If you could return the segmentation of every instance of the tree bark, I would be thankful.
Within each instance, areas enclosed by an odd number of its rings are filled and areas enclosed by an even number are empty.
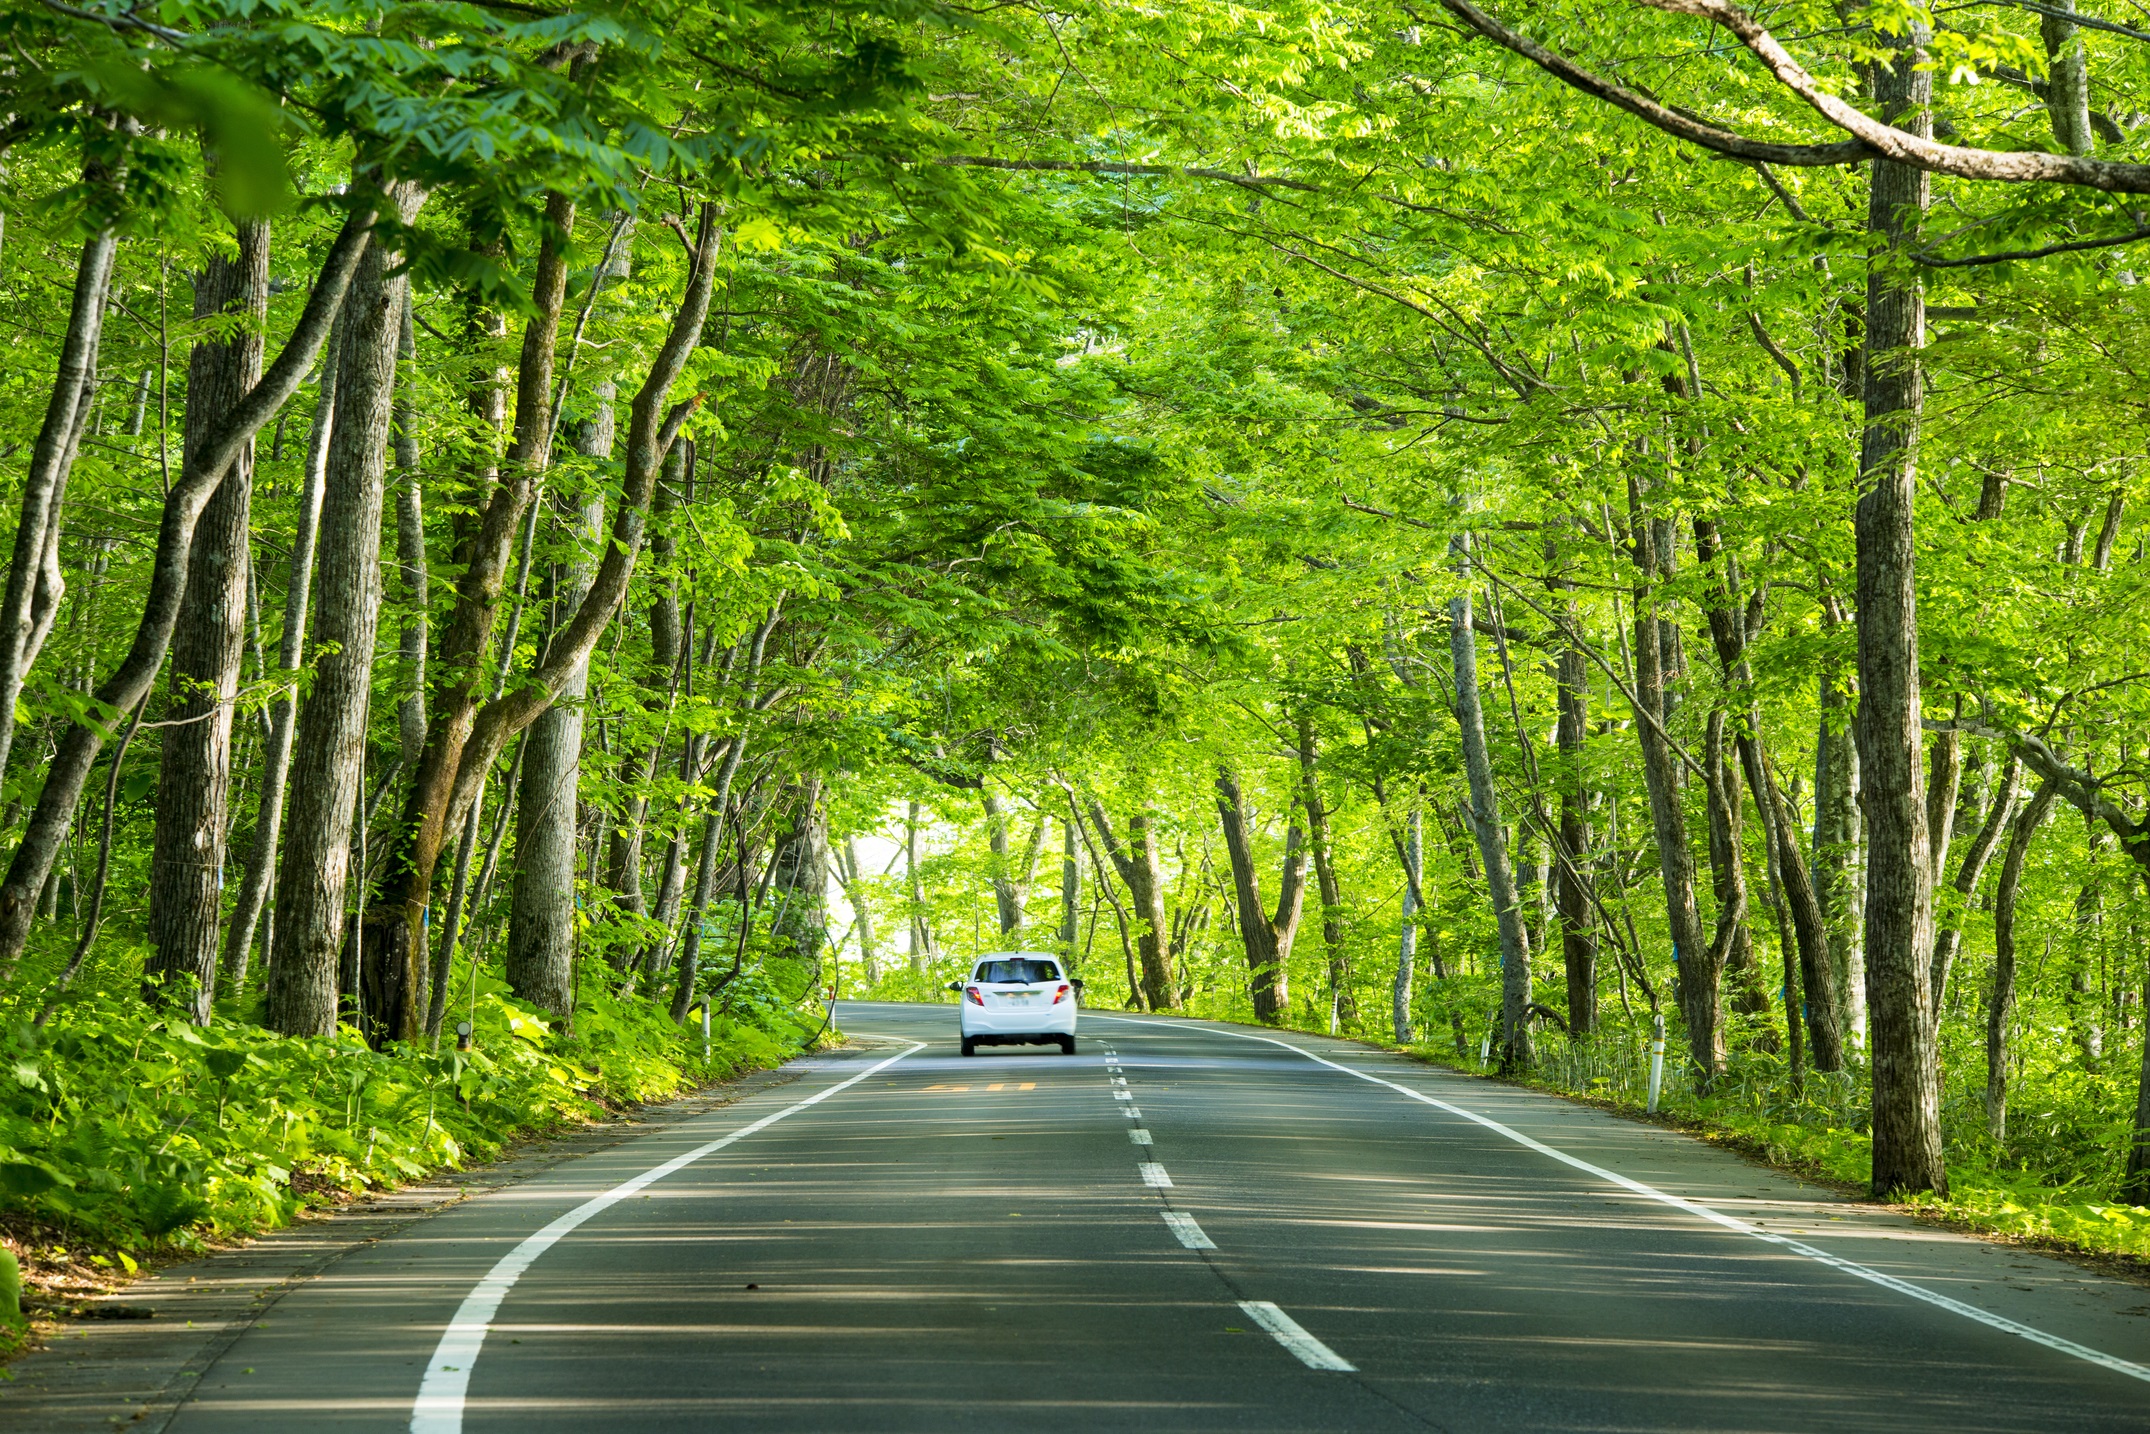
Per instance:
[[[117,246],[116,232],[104,228],[84,241],[78,260],[68,322],[44,419],[32,448],[23,483],[20,512],[4,594],[0,599],[0,740],[0,774],[6,771],[16,724],[14,716],[23,685],[60,601],[57,541],[66,485],[95,396],[103,320],[108,306]],[[12,955],[0,956],[0,967],[12,965]]]
[[[2021,800],[2023,767],[2020,758],[2011,754],[1983,823],[1963,856],[1952,884],[1955,899],[1937,914],[1937,932],[1930,966],[1931,1006],[1937,1028],[1942,1018],[1954,964],[1961,950],[1963,935],[1963,915]]]
[[[1412,1005],[1423,867],[1422,812],[1420,804],[1414,801],[1409,810],[1400,856],[1405,882],[1402,898],[1397,967],[1392,986],[1392,1028],[1395,1041],[1400,1045],[1409,1045],[1415,1037]]]
[[[820,983],[822,954],[827,946],[826,894],[828,878],[828,847],[822,783],[816,778],[800,782],[787,794],[789,824],[771,852],[771,895],[777,905],[770,924],[772,954],[795,961],[807,969],[811,983]]]
[[[364,940],[380,971],[415,972],[424,959],[425,914],[435,869],[450,827],[443,814],[484,688],[483,658],[492,639],[518,534],[550,461],[552,447],[553,375],[575,209],[573,202],[553,194],[544,211],[532,288],[533,311],[524,332],[516,381],[514,422],[507,457],[499,465],[481,459],[474,486],[484,499],[476,516],[457,521],[454,559],[460,571],[455,603],[428,668],[431,690],[425,743],[410,781],[386,861],[378,907],[365,923]],[[476,375],[468,401],[475,418],[495,433],[506,416],[503,376],[493,369]],[[503,679],[512,657],[522,589],[497,663]],[[496,317],[482,311],[475,322],[490,333],[500,327]],[[496,679],[492,696],[497,700],[505,685]],[[470,794],[490,771],[490,760]]]
[[[1305,861],[1301,832],[1295,822],[1288,828],[1276,910],[1273,915],[1265,912],[1254,855],[1248,810],[1240,789],[1229,770],[1220,768],[1217,783],[1219,813],[1234,879],[1242,943],[1250,974],[1249,985],[1255,1018],[1266,1024],[1278,1024],[1289,1013],[1288,961],[1303,909]]]
[[[509,464],[501,495],[513,489],[521,501],[498,497],[488,505],[476,554],[459,587],[457,608],[435,661],[471,687],[437,688],[426,756],[406,802],[378,909],[368,919],[369,941],[392,947],[406,967],[422,952],[426,905],[446,834],[458,828],[509,741],[543,713],[588,657],[628,594],[661,467],[698,400],[665,406],[700,336],[711,293],[720,235],[711,206],[700,212],[688,281],[667,332],[629,409],[620,497],[587,595],[525,679],[480,707],[476,704],[477,657],[451,662],[451,654],[481,652],[489,634],[514,521],[535,485],[534,456],[549,446],[550,397],[536,370],[550,371],[560,305],[540,294],[539,315],[526,335],[513,456],[531,454],[531,460]],[[572,207],[556,199],[547,212]]]
[[[1744,864],[1743,801],[1739,767],[1727,741],[1728,714],[1720,705],[1708,714],[1704,763],[1709,773],[1707,788],[1713,894],[1716,905],[1718,929],[1711,946],[1723,949],[1723,969],[1732,987],[1731,1007],[1743,1015],[1762,1015],[1773,1007],[1754,951],[1748,914],[1750,907]]]
[[[869,989],[879,982],[881,976],[877,941],[870,898],[861,882],[862,868],[858,854],[856,836],[845,838],[842,860],[845,894],[855,914],[865,981]]]
[[[505,963],[506,980],[516,996],[560,1017],[568,1014],[573,1002],[572,967],[576,938],[576,866],[579,778],[587,671],[587,657],[567,674],[555,702],[529,726],[517,813],[516,856]],[[601,488],[573,511],[567,535],[575,554],[547,584],[549,601],[558,622],[579,608],[587,595],[604,514]],[[605,461],[611,457],[615,428],[610,385],[600,385],[596,411],[575,436],[577,449],[587,457]]]
[[[1655,525],[1644,508],[1641,482],[1631,477],[1629,485],[1632,542],[1639,579],[1634,591],[1635,699],[1643,709],[1636,722],[1677,976],[1676,990],[1699,1086],[1705,1090],[1725,1064],[1725,1045],[1720,1009],[1722,951],[1704,943],[1696,897],[1696,868],[1689,843],[1676,759],[1664,725],[1666,678],[1656,596],[1656,580],[1663,568]]]
[[[428,647],[429,568],[425,536],[420,455],[417,439],[416,352],[413,304],[408,296],[400,320],[399,357],[407,368],[397,385],[392,421],[397,472],[397,564],[402,603],[398,683],[403,693],[397,709],[401,756],[406,769],[415,771],[426,740],[426,674]]]
[[[1057,936],[1059,949],[1063,961],[1071,971],[1077,967],[1077,950],[1078,920],[1082,883],[1078,832],[1073,820],[1062,818],[1063,842],[1060,881],[1061,915]]]
[[[1340,887],[1334,867],[1327,808],[1321,791],[1316,737],[1309,719],[1302,714],[1298,722],[1298,743],[1303,804],[1307,813],[1308,842],[1316,878],[1316,891],[1321,903],[1322,927],[1330,997],[1330,1034],[1356,1025],[1357,1013],[1351,987],[1349,955],[1345,945]]]
[[[1450,650],[1458,719],[1470,799],[1468,811],[1498,923],[1502,971],[1501,1070],[1512,1073],[1527,1070],[1535,1063],[1528,1017],[1532,994],[1530,958],[1508,855],[1487,744],[1479,689],[1469,581],[1469,535],[1460,533],[1452,539],[1450,552],[1463,585],[1449,603]],[[1648,642],[1654,672],[1658,640],[1653,627]]]
[[[1140,966],[1140,990],[1148,1010],[1177,1009],[1180,1003],[1167,961],[1168,924],[1164,907],[1163,881],[1148,813],[1138,813],[1130,818],[1124,848],[1101,804],[1093,798],[1088,801],[1088,813],[1113,865],[1128,888],[1133,902]]]
[[[1914,533],[1917,438],[1923,401],[1924,301],[1916,273],[1905,269],[1904,251],[1915,246],[1930,187],[1925,171],[1877,158],[1871,166],[1865,417],[1856,519],[1860,702],[1856,727],[1868,856],[1864,923],[1872,1070],[1873,1193],[1946,1192],[1931,1004],[1932,874],[1924,795]],[[1931,72],[1921,68],[1923,37],[1913,33],[1897,46],[1895,63],[1875,66],[1875,94],[1885,116],[1922,136],[1930,134]]]
[[[2090,113],[2090,85],[2086,54],[2078,26],[2063,15],[2048,12],[2041,15],[2040,28],[2048,63],[2045,98],[2049,122],[2058,146],[2073,156],[2089,156],[2095,148],[2095,136]],[[2075,0],[2050,0],[2051,10],[2075,12]]]
[[[2021,877],[2033,837],[2051,812],[2058,794],[2054,783],[2043,781],[2011,825],[2009,842],[1995,890],[1995,963],[1988,1001],[1986,1043],[1986,1109],[1989,1134],[1996,1144],[2005,1144],[2009,1046],[2008,1033],[2014,1007],[2016,956],[2016,919]]]
[[[347,302],[317,562],[318,617],[313,638],[313,685],[298,715],[294,747],[289,841],[284,846],[276,885],[279,899],[266,1018],[270,1028],[286,1035],[329,1035],[336,1030],[340,959],[345,942],[352,823],[360,792],[381,593],[380,554],[385,474],[402,314],[410,283],[393,254],[370,247]],[[406,223],[414,217],[422,194],[403,185],[396,198]]]
[[[244,987],[255,933],[268,906],[279,847],[293,731],[298,703],[296,688],[308,619],[316,542],[323,503],[328,449],[333,423],[341,325],[339,317],[327,345],[328,361],[322,364],[299,500],[278,656],[279,681],[284,684],[270,711],[252,844],[237,903],[228,925],[223,961],[233,988]],[[273,938],[264,934],[265,951]]]
[[[215,991],[229,813],[233,711],[244,656],[253,455],[250,442],[232,460],[195,526],[187,582],[174,632],[154,831],[148,912],[153,952],[145,964],[144,995],[183,1010],[196,1025],[208,1025]],[[215,424],[260,379],[267,308],[270,234],[266,221],[239,221],[236,258],[212,255],[195,282],[195,318],[221,318],[234,325],[195,345],[189,363],[184,444],[191,460]]]
[[[1820,719],[1816,735],[1815,812],[1813,827],[1813,884],[1827,934],[1831,974],[1830,989],[1838,999],[1834,1018],[1840,1031],[1854,1046],[1864,1044],[1867,1015],[1859,948],[1859,895],[1855,875],[1860,837],[1858,756],[1849,709],[1852,701],[1832,675],[1823,676],[1819,690]],[[1809,1001],[1816,998],[1810,985]]]
[[[1586,655],[1572,642],[1561,649],[1556,668],[1557,719],[1556,746],[1559,756],[1559,850],[1555,873],[1556,899],[1561,935],[1570,1035],[1580,1038],[1595,1032],[1598,1023],[1596,977],[1597,939],[1589,869],[1588,793],[1582,769],[1588,719],[1588,675]]]
[[[1007,812],[998,795],[988,789],[982,796],[987,817],[989,842],[993,863],[990,879],[994,891],[999,931],[1003,937],[1013,935],[1022,924],[1024,902],[1011,872]]]
[[[165,498],[147,593],[133,642],[119,666],[93,694],[94,710],[105,717],[71,723],[60,739],[33,814],[0,887],[0,980],[10,974],[25,948],[37,898],[64,843],[90,769],[109,732],[105,718],[134,710],[151,688],[175,628],[189,566],[194,530],[201,512],[239,452],[299,386],[319,350],[371,235],[372,214],[352,215],[332,247],[296,328],[261,379],[238,405],[220,417]]]

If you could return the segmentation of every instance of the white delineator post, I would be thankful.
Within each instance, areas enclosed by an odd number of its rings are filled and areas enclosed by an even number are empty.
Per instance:
[[[1666,1043],[1665,1018],[1661,1013],[1654,1017],[1653,1037],[1649,1046],[1649,1061],[1647,1110],[1653,1114],[1658,1110]]]

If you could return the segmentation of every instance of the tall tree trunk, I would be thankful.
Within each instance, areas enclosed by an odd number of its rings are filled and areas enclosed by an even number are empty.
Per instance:
[[[1596,979],[1597,939],[1589,867],[1588,792],[1582,769],[1588,719],[1588,675],[1586,654],[1572,642],[1561,649],[1556,672],[1558,715],[1555,744],[1561,760],[1556,782],[1560,797],[1558,853],[1554,872],[1566,986],[1569,1032],[1578,1039],[1594,1032],[1598,1023]],[[1577,618],[1571,603],[1568,618],[1571,628]]]
[[[1408,1045],[1414,1040],[1413,991],[1423,868],[1422,811],[1420,803],[1414,801],[1409,808],[1400,855],[1405,880],[1400,924],[1397,967],[1392,985],[1392,1032],[1398,1045]]]
[[[117,244],[115,231],[104,228],[84,241],[78,260],[68,321],[43,422],[33,445],[23,483],[19,519],[0,614],[0,749],[0,774],[4,774],[12,748],[17,704],[27,675],[60,602],[57,542],[66,485],[95,397],[103,321],[110,295]]]
[[[2048,780],[2042,783],[2010,827],[2010,838],[1995,890],[1995,962],[1987,1013],[1986,1050],[1986,1110],[1990,1137],[1998,1144],[2005,1143],[2009,1045],[2008,1034],[2014,1007],[2016,956],[2016,918],[2022,873],[2035,832],[2050,814],[2057,797],[2057,787]]]
[[[670,396],[700,340],[713,290],[721,234],[713,205],[704,205],[699,213],[686,285],[678,306],[630,406],[625,432],[620,496],[586,597],[548,646],[545,656],[522,682],[474,713],[444,803],[433,808],[412,800],[420,831],[412,841],[403,917],[406,930],[416,931],[443,833],[458,825],[506,744],[551,705],[573,675],[582,668],[626,598],[643,543],[649,513],[663,465],[700,399],[672,402]]]
[[[425,536],[420,455],[417,441],[416,352],[413,304],[407,296],[401,320],[399,356],[407,368],[397,386],[392,418],[396,471],[398,576],[402,602],[398,680],[403,694],[397,709],[401,756],[406,770],[416,770],[426,739],[426,673],[428,646],[429,569]]]
[[[1865,417],[1856,519],[1860,701],[1856,726],[1867,842],[1865,933],[1872,1068],[1873,1191],[1878,1195],[1946,1190],[1931,1005],[1932,875],[1924,796],[1914,532],[1917,442],[1922,403],[1923,298],[1916,272],[1904,268],[1930,194],[1926,172],[1878,158],[1871,163]],[[1875,95],[1886,120],[1922,136],[1931,135],[1931,72],[1923,68],[1923,36],[1914,32],[1897,45],[1895,64],[1875,66]]]
[[[2136,1205],[2150,1205],[2150,987],[2146,987],[2142,1018],[2138,1023],[2141,1033],[2142,1047],[2138,1073],[2138,1090],[2130,1143],[2120,1189],[2120,1198]],[[2141,867],[2146,886],[2150,886],[2150,867]]]
[[[1164,886],[1150,815],[1144,811],[1130,817],[1124,847],[1101,804],[1093,798],[1088,804],[1088,815],[1132,898],[1140,964],[1140,987],[1144,1004],[1148,1010],[1177,1009],[1181,1002],[1166,959],[1170,928],[1165,913]]]
[[[556,1015],[566,1015],[572,1004],[572,963],[575,944],[575,890],[579,779],[587,659],[570,670],[557,699],[528,729],[518,805],[515,881],[512,888],[505,976],[515,995]],[[584,602],[594,573],[593,551],[601,536],[605,508],[599,489],[574,510],[568,533],[575,554],[546,585],[557,627]],[[599,386],[596,410],[576,434],[577,449],[588,457],[609,460],[615,436],[610,384]]]
[[[2074,13],[2076,0],[2051,0],[2050,9],[2041,15],[2041,35],[2048,58],[2045,101],[2050,125],[2058,146],[2072,155],[2089,155],[2095,147],[2095,134],[2090,117],[2090,85],[2086,54],[2078,25],[2055,11]]]
[[[1957,729],[1951,728],[1934,734],[1928,755],[1929,765],[1925,792],[1930,864],[1929,880],[1937,890],[1946,875],[1948,854],[1961,792],[1962,766],[1961,737]]]
[[[911,908],[908,937],[910,964],[914,973],[924,974],[935,956],[931,928],[924,914],[924,895],[918,866],[917,843],[920,809],[917,801],[907,803],[905,830],[906,875]]]
[[[1864,1046],[1867,1019],[1859,936],[1860,898],[1855,878],[1861,831],[1858,797],[1860,782],[1857,748],[1852,728],[1851,698],[1832,676],[1823,676],[1819,690],[1820,719],[1816,735],[1815,811],[1813,827],[1813,883],[1827,932],[1833,990],[1837,998],[1836,1023],[1846,1039],[1856,1046]]]
[[[1070,969],[1076,969],[1079,906],[1081,898],[1082,880],[1079,845],[1080,838],[1074,820],[1064,818],[1061,822],[1063,829],[1063,845],[1060,886],[1061,914],[1057,936],[1058,948],[1064,964]]]
[[[187,582],[174,634],[157,800],[149,899],[149,928],[154,950],[145,966],[145,995],[181,1008],[199,1026],[209,1022],[215,988],[229,813],[233,711],[244,656],[253,456],[250,442],[237,453],[195,525]],[[237,404],[260,377],[267,306],[270,234],[266,221],[239,221],[236,258],[213,254],[195,282],[195,318],[225,318],[238,326],[195,345],[189,361],[185,439],[189,458],[196,456],[217,418]]]
[[[369,239],[374,217],[366,212],[349,217],[332,246],[297,326],[261,379],[235,408],[221,415],[193,461],[187,461],[163,504],[147,593],[132,643],[118,667],[92,695],[96,716],[68,725],[49,764],[35,810],[0,886],[0,980],[12,971],[26,944],[37,898],[63,846],[92,765],[108,734],[105,718],[134,710],[150,690],[174,631],[186,580],[195,523],[237,453],[296,390],[313,363]]]
[[[820,983],[822,955],[827,945],[826,893],[828,878],[828,848],[822,784],[817,778],[798,783],[787,796],[790,821],[772,850],[770,883],[775,909],[770,922],[771,953],[797,962],[806,969],[813,983]]]
[[[1327,810],[1321,789],[1316,738],[1310,720],[1302,714],[1297,724],[1303,805],[1307,811],[1308,839],[1321,906],[1323,939],[1328,971],[1331,1034],[1356,1025],[1357,1013],[1352,992],[1348,950],[1345,945],[1340,888],[1334,866]]]
[[[472,484],[482,500],[475,514],[459,514],[454,521],[454,564],[459,570],[455,603],[428,666],[430,692],[425,740],[406,792],[384,867],[379,902],[365,919],[363,941],[381,984],[412,993],[412,1000],[394,1002],[393,1030],[407,1030],[422,1009],[429,1028],[435,1024],[434,1001],[415,999],[425,980],[427,913],[435,868],[449,832],[464,826],[463,814],[450,821],[446,811],[484,689],[483,657],[491,642],[517,537],[551,457],[555,355],[575,206],[553,194],[544,211],[532,288],[533,311],[524,331],[516,380],[513,435],[503,464],[481,457]],[[474,374],[466,398],[472,415],[488,432],[498,432],[506,417],[505,375],[485,367]],[[472,330],[488,339],[505,334],[505,318],[482,306],[471,317]],[[502,679],[512,658],[524,587],[519,588],[497,668]],[[473,805],[500,749],[494,748],[471,780],[467,805]],[[499,702],[505,686],[496,679],[492,700]],[[527,577],[529,544],[525,541],[522,576]]]
[[[1717,909],[1718,932],[1711,945],[1724,948],[1724,969],[1732,987],[1732,1008],[1744,1015],[1760,1015],[1772,1009],[1768,990],[1753,949],[1750,926],[1745,913],[1750,910],[1744,865],[1743,806],[1740,770],[1727,741],[1728,713],[1720,706],[1709,712],[1704,760],[1709,772],[1708,797],[1713,894]]]
[[[1007,812],[998,795],[989,790],[983,794],[993,866],[990,873],[1000,934],[1004,937],[1012,935],[1021,926],[1023,918],[1023,900],[1011,870]]]
[[[1931,1007],[1937,1028],[1942,1018],[1954,964],[1962,947],[1964,913],[2022,798],[2022,759],[2011,753],[1982,825],[1964,854],[1952,884],[1954,897],[1940,912],[1930,969]]]
[[[690,442],[683,440],[670,451],[653,503],[654,526],[650,541],[654,595],[650,613],[651,656],[645,686],[653,698],[661,691],[666,712],[675,708],[684,671],[681,655],[685,647],[676,579],[670,571],[676,548],[667,520],[679,506],[688,474]],[[621,816],[610,835],[606,864],[606,883],[620,911],[636,918],[647,913],[643,882],[644,849],[650,800],[648,790],[662,759],[662,738],[653,738],[644,753],[629,753],[621,768],[632,785]],[[631,956],[621,958],[631,965],[639,963]]]
[[[1696,869],[1689,842],[1676,757],[1664,724],[1666,680],[1655,583],[1664,566],[1657,545],[1657,526],[1645,511],[1641,482],[1631,477],[1629,487],[1632,537],[1640,578],[1634,591],[1636,722],[1677,976],[1677,995],[1699,1084],[1704,1090],[1725,1064],[1725,1047],[1720,1008],[1722,949],[1704,945],[1696,896]]]
[[[278,677],[283,686],[270,711],[252,844],[235,909],[228,925],[223,961],[234,989],[245,984],[254,937],[269,901],[276,866],[298,700],[297,689],[308,619],[316,544],[323,503],[328,452],[333,423],[341,327],[340,317],[327,344],[328,360],[322,364],[301,486],[278,655]],[[265,950],[272,939],[264,935]]]
[[[410,282],[392,253],[372,247],[362,263],[347,302],[317,565],[318,621],[313,625],[313,685],[299,712],[293,758],[290,840],[284,846],[277,883],[279,905],[268,995],[267,1025],[285,1035],[327,1035],[336,1030],[339,963],[345,940],[352,823],[360,792],[381,593],[380,543],[401,314]],[[415,217],[417,193],[398,196],[407,217]]]
[[[1303,909],[1305,857],[1298,825],[1288,827],[1276,913],[1265,913],[1254,854],[1248,809],[1240,789],[1229,770],[1220,768],[1217,783],[1219,812],[1234,878],[1243,948],[1250,973],[1249,984],[1255,1018],[1266,1024],[1278,1024],[1289,1013],[1288,961]]]
[[[881,972],[870,897],[861,883],[862,867],[859,860],[856,836],[847,836],[844,843],[842,863],[846,896],[855,914],[865,981],[869,988],[879,982]]]
[[[693,898],[686,913],[670,1011],[674,1022],[684,1022],[691,1006],[700,968],[700,956],[707,908],[714,893],[718,852],[722,840],[724,821],[724,808],[713,806],[704,819]],[[740,894],[741,922],[750,919],[743,888]]]
[[[1469,814],[1498,924],[1502,971],[1501,1068],[1504,1072],[1525,1071],[1535,1062],[1527,1015],[1532,996],[1530,958],[1504,836],[1498,797],[1493,778],[1477,677],[1477,663],[1469,584],[1468,535],[1459,533],[1452,539],[1450,552],[1463,585],[1449,603],[1449,631],[1452,668],[1466,776],[1470,793]],[[1648,635],[1654,672],[1658,640],[1653,629]]]

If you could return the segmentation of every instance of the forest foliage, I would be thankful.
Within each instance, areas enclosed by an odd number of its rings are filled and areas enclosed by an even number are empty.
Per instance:
[[[972,954],[1011,947],[1065,951],[1097,1001],[1358,1034],[1619,1104],[1638,1101],[1656,1022],[1670,1032],[1669,1104],[1776,1157],[2025,1233],[2142,1252],[2150,1202],[2142,419],[2146,36],[2116,7],[1675,3],[966,6],[941,0],[610,0],[607,4],[50,0],[8,10],[10,116],[0,128],[0,475],[16,524],[0,614],[1,996],[13,1069],[0,1126],[10,1209],[137,1244],[282,1220],[306,1189],[413,1177],[605,1100],[641,1099],[798,1047],[836,991],[930,1000]]]

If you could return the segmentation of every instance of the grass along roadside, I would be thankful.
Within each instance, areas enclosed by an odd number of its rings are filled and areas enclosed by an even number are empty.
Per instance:
[[[1738,1059],[1711,1096],[1699,1095],[1669,1062],[1657,1113],[1649,1113],[1641,1059],[1626,1051],[1584,1054],[1574,1042],[1523,1079],[1503,1077],[1442,1042],[1420,1042],[1405,1046],[1363,1037],[1364,1042],[1469,1076],[1515,1084],[1586,1103],[1622,1116],[1672,1125],[1776,1168],[1864,1197],[1870,1188],[1871,1138],[1862,1126],[1864,1071],[1854,1069],[1828,1075],[1809,1072],[1797,1090],[1768,1057]],[[2088,1260],[2107,1272],[2150,1280],[2150,1209],[2098,1197],[2089,1169],[2057,1183],[2048,1172],[2005,1164],[2005,1153],[1985,1140],[1961,1130],[1946,1151],[1951,1189],[1946,1197],[1923,1195],[1892,1204],[1959,1230]]]

